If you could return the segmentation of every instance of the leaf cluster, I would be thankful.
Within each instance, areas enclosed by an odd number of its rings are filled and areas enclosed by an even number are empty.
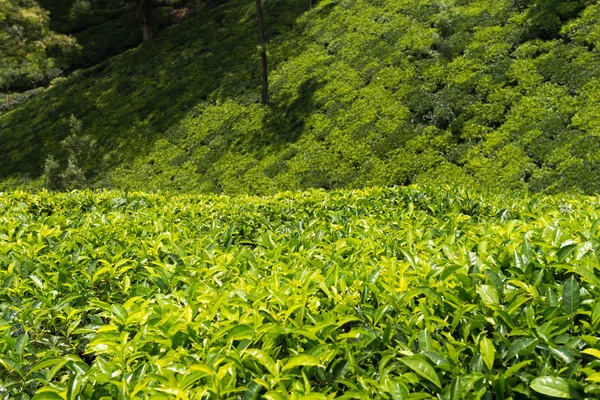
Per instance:
[[[552,397],[595,400],[600,392],[600,267],[598,263],[600,210],[597,198],[574,196],[516,198],[450,188],[409,187],[352,191],[286,193],[268,198],[77,192],[59,194],[14,192],[0,194],[0,396],[9,399],[350,399],[512,399]]]

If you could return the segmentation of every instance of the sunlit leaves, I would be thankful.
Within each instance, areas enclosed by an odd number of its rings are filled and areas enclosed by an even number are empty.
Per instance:
[[[407,366],[418,375],[423,378],[430,382],[434,383],[437,387],[441,386],[439,378],[434,369],[428,362],[420,358],[416,357],[405,357],[399,360]]]
[[[598,334],[600,314],[596,247],[583,246],[599,213],[594,199],[539,197],[529,200],[476,195],[456,189],[399,188],[348,192],[283,194],[272,198],[237,198],[94,193],[0,195],[0,281],[5,283],[0,289],[0,375],[12,393],[69,398],[165,398],[327,398],[483,398],[487,392],[504,399],[542,395],[593,398],[598,379]],[[565,201],[578,213],[563,213]],[[569,254],[557,252],[572,244],[576,246]],[[475,202],[480,210],[465,217]]]
[[[571,390],[568,383],[564,380],[560,378],[549,376],[535,378],[530,384],[531,388],[537,392],[553,397],[572,399]]]

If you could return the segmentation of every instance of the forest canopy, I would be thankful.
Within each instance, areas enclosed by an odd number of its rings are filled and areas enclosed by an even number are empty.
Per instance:
[[[57,33],[50,28],[49,12],[41,8],[36,0],[0,0],[0,91],[16,90],[29,88],[48,82],[61,74],[63,69],[68,66],[70,57],[78,48],[75,38]]]

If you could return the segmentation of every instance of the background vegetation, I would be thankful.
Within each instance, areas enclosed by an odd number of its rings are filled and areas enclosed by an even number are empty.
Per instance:
[[[600,5],[594,0],[447,0],[320,0],[271,1],[264,4],[271,73],[271,102],[266,108],[259,104],[260,80],[254,3],[240,0],[231,0],[200,11],[195,17],[163,31],[156,39],[73,75],[0,117],[0,144],[3,154],[0,172],[5,187],[27,184],[40,185],[46,159],[52,155],[65,169],[69,152],[60,143],[70,134],[69,121],[73,115],[82,124],[82,134],[90,136],[97,144],[95,153],[82,168],[88,186],[146,190],[169,189],[193,192],[252,193],[264,194],[286,189],[355,187],[423,182],[478,184],[493,188],[550,192],[575,191],[594,193],[600,189],[599,101],[600,95],[599,21]],[[58,32],[72,32],[81,44],[80,65],[84,66],[104,59],[110,46],[95,43],[95,27],[77,34],[78,16],[64,22],[66,14],[49,25]],[[124,9],[117,9],[98,16],[118,25]]]

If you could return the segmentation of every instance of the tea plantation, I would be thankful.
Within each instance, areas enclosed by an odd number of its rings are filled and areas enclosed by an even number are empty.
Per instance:
[[[596,399],[600,397],[600,201],[598,197],[567,196],[514,198],[458,189],[415,187],[325,192],[284,193],[273,197],[234,197],[145,194],[110,192],[76,192],[60,194],[0,193],[0,396],[5,399],[65,400],[80,399],[442,399]]]
[[[85,177],[68,188],[104,188],[137,191],[165,190],[206,193],[271,195],[283,190],[359,188],[411,184],[480,184],[489,188],[557,194],[567,191],[593,194],[600,191],[600,2],[594,0],[264,0],[264,14],[270,97],[268,105],[260,104],[261,80],[255,2],[246,0],[213,0],[192,17],[163,31],[153,40],[108,59],[142,40],[131,12],[73,36],[82,48],[72,67],[94,65],[53,81],[42,94],[20,94],[22,103],[3,112],[0,105],[0,189],[44,185],[45,162],[52,156],[60,168],[68,169],[70,155],[62,144],[69,135],[72,115],[81,123],[81,134],[97,144],[77,165]],[[43,5],[90,4],[90,9],[69,22],[59,10],[50,14],[50,26],[67,33],[65,24],[90,24],[97,4],[123,4],[116,0],[43,0]],[[180,0],[159,0],[158,4],[175,4]]]

